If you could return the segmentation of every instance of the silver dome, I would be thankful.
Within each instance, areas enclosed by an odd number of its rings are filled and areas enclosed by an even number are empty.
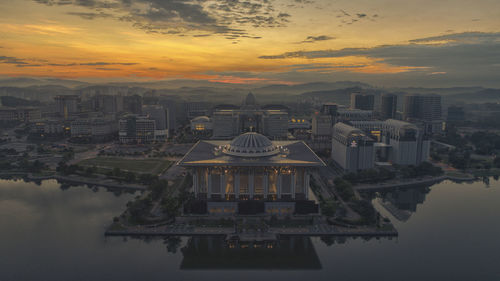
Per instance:
[[[231,143],[223,148],[223,152],[229,155],[243,157],[260,157],[274,155],[279,153],[280,151],[279,147],[273,145],[271,141],[266,137],[260,134],[254,132],[250,132],[241,135],[232,140]]]

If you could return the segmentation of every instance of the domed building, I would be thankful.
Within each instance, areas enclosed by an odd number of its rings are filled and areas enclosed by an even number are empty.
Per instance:
[[[196,133],[205,133],[211,131],[213,126],[212,121],[209,117],[205,116],[199,116],[191,120],[191,122],[190,126],[192,131]]]
[[[263,135],[255,132],[251,132],[242,134],[230,141],[219,141],[209,140],[199,141],[191,149],[177,164],[191,170],[193,177],[193,183],[192,190],[195,195],[198,213],[207,213],[213,215],[254,215],[258,214],[283,216],[287,215],[317,213],[317,204],[309,198],[309,177],[312,169],[326,165],[303,141],[272,141]]]

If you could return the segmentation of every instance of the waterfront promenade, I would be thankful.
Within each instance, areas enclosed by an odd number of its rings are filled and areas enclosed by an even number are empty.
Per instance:
[[[109,228],[105,233],[106,236],[218,236],[216,235],[251,237],[258,239],[259,237],[280,236],[398,236],[397,230],[382,230],[371,227],[365,227],[349,228],[324,224],[315,224],[302,227],[271,227],[265,231],[247,231],[235,232],[234,227],[202,227],[187,225],[166,225],[155,227],[131,227],[124,229],[113,230]]]

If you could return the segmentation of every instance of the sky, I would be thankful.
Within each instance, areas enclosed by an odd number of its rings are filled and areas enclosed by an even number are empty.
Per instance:
[[[500,87],[500,0],[421,0],[417,1],[383,0],[224,0],[216,1],[182,0],[0,0],[0,77],[45,77],[94,81],[143,81],[171,79],[205,80],[215,82],[246,84],[295,84],[311,82],[360,81],[379,86],[473,86]]]

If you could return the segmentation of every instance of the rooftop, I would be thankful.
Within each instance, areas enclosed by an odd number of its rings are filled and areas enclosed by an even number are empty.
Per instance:
[[[232,141],[200,141],[193,146],[190,150],[177,164],[181,166],[286,166],[302,166],[307,167],[324,166],[325,164],[303,141],[271,141],[264,136],[256,133],[247,133],[237,137]]]

